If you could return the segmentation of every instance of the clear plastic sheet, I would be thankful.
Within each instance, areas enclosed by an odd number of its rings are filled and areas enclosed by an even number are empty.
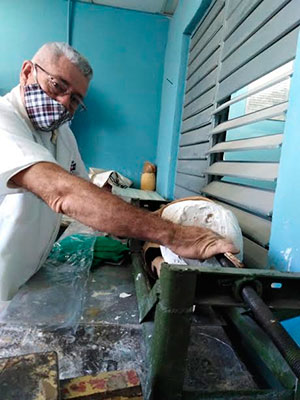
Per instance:
[[[80,321],[85,297],[85,291],[90,269],[93,259],[93,252],[96,236],[81,234],[75,234],[67,237],[55,243],[48,258],[40,270],[24,285],[20,289],[9,305],[6,311],[0,315],[0,322],[5,324],[29,327],[36,327],[49,330],[66,329],[70,328],[75,331]]]
[[[187,369],[187,373],[185,377],[185,390],[195,390],[200,388],[204,391],[212,391],[249,390],[257,388],[253,378],[237,355],[234,349],[225,334],[222,328],[218,327],[210,327],[198,328],[192,329],[191,339],[189,344]]]
[[[77,221],[65,216],[63,216],[63,221],[62,219],[63,225],[67,227],[66,228],[62,235],[61,235],[59,239],[60,241],[68,236],[74,235],[77,234],[83,234],[95,236],[106,236],[107,234],[103,232],[97,231],[96,231],[92,228],[85,225]]]

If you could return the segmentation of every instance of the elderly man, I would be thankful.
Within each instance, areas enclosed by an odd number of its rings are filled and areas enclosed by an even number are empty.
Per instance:
[[[59,229],[61,214],[66,214],[95,229],[125,237],[134,237],[158,243],[168,247],[181,256],[198,259],[204,259],[223,252],[237,252],[231,242],[205,228],[185,227],[163,220],[159,217],[127,204],[120,199],[88,182],[86,172],[78,151],[75,139],[68,125],[77,109],[85,107],[83,102],[92,76],[92,70],[87,60],[75,50],[65,43],[46,43],[35,55],[31,61],[27,60],[23,63],[20,76],[20,84],[9,93],[0,99],[0,289],[0,301],[11,299],[21,285],[27,281],[42,265],[49,253]]]

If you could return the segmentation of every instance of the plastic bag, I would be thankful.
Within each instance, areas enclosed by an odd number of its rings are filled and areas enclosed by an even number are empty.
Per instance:
[[[44,264],[41,268],[26,284],[21,287],[16,295],[12,300],[7,309],[0,317],[0,322],[12,325],[31,327],[37,327],[45,329],[54,330],[66,328],[70,328],[75,331],[79,323],[82,312],[85,295],[85,291],[90,269],[93,259],[93,251],[95,242],[97,237],[83,234],[77,234],[65,238],[55,243],[49,256]]]
[[[92,267],[95,267],[100,264],[104,262],[117,265],[120,265],[129,251],[129,248],[118,240],[114,239],[110,237],[97,237],[94,247],[94,257]]]

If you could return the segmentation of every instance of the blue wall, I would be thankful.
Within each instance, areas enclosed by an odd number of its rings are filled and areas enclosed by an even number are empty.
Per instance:
[[[155,162],[156,156],[162,83],[163,69],[169,22],[168,18],[161,16],[76,2],[72,2],[72,45],[84,54],[90,61],[94,69],[94,77],[86,101],[89,111],[76,116],[72,125],[83,158],[87,167],[91,166],[108,169],[117,169],[138,184],[144,160]],[[64,0],[1,0],[0,13],[0,52],[0,94],[4,94],[18,83],[20,67],[24,59],[30,59],[39,47],[47,41],[67,41],[67,15],[68,3]]]
[[[166,17],[80,3],[76,3],[74,9],[74,18],[73,45],[85,54],[90,61],[95,71],[95,75],[87,99],[88,113],[75,119],[73,128],[75,132],[84,161],[88,165],[108,169],[116,169],[132,179],[138,184],[144,161],[155,162],[156,155],[164,59],[169,21]]]
[[[0,95],[3,95],[19,82],[19,75],[22,63],[26,59],[30,59],[40,46],[48,41],[66,41],[66,30],[67,2],[60,0],[53,0],[49,1],[45,0],[1,0],[0,9],[0,55]]]
[[[180,131],[182,106],[184,97],[184,87],[190,35],[212,0],[180,0],[175,14],[170,23],[166,53],[161,108],[157,154],[157,158],[156,162],[158,167],[157,182],[157,189],[159,193],[167,198],[173,198],[177,154]]]

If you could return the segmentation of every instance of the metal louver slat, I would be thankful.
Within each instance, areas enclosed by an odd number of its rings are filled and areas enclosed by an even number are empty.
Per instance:
[[[296,46],[299,32],[299,28],[298,27],[258,55],[227,78],[220,83],[216,100],[219,102],[230,95],[248,84],[270,72],[291,60],[295,57]]]
[[[212,113],[213,107],[209,107],[209,108],[202,112],[196,115],[185,120],[182,124],[182,133],[193,130],[207,124],[211,122],[212,118]]]
[[[196,31],[193,35],[191,39],[191,43],[190,47],[192,52],[194,48],[205,32],[208,28],[213,22],[224,6],[224,0],[216,0],[206,15],[203,19]]]
[[[183,160],[179,160],[177,164],[177,172],[178,172],[199,176],[203,176],[203,172],[207,167],[207,160],[187,160],[189,161]]]
[[[178,160],[187,159],[191,160],[194,159],[206,159],[206,155],[209,148],[209,142],[205,142],[207,143],[202,143],[197,145],[189,146],[185,146],[180,148],[178,156]]]
[[[229,1],[228,7],[227,8],[227,12],[226,19],[228,19],[233,13],[237,7],[239,7],[242,2],[244,2],[244,0],[236,0],[234,1]]]
[[[200,191],[217,199],[222,200],[230,204],[237,206],[241,208],[267,217],[272,215],[273,204],[274,198],[274,193],[270,191],[252,188],[250,187],[220,182],[215,181],[210,183]]]
[[[220,29],[215,35],[213,39],[205,46],[193,61],[189,67],[188,70],[188,77],[190,77],[196,70],[201,65],[220,47],[220,44],[222,36],[222,30]]]
[[[273,79],[268,80],[267,82],[257,86],[253,89],[249,90],[245,93],[238,96],[236,96],[231,100],[222,104],[221,106],[217,107],[215,111],[212,113],[216,114],[223,110],[224,109],[229,107],[234,104],[255,94],[271,87],[287,79],[292,75],[293,71],[293,66],[291,66],[286,72],[280,75]]]
[[[261,0],[242,0],[238,6],[227,20],[226,27],[227,25],[226,35],[226,39],[242,22],[242,21],[246,19],[247,17],[257,6],[259,4],[263,1]],[[229,3],[233,1],[231,0],[231,1]]]
[[[268,262],[268,251],[259,245],[252,241],[244,237],[243,239],[244,249],[244,256],[243,260],[247,268],[255,268],[262,269],[267,268]]]
[[[190,77],[201,64],[220,46],[220,42],[222,37],[221,29],[223,20],[223,13],[220,13],[217,18],[199,41],[196,46],[190,54],[190,62],[188,70],[188,77]]]
[[[225,176],[244,178],[258,180],[270,181],[274,181],[277,179],[278,171],[278,163],[270,163],[248,162],[217,162],[211,165],[205,172],[210,175]]]
[[[212,134],[216,134],[232,129],[236,128],[259,121],[272,118],[276,116],[280,115],[286,111],[288,106],[288,101],[283,103],[279,104],[259,111],[244,115],[244,116],[233,119],[220,124],[212,130]]]
[[[212,105],[214,100],[215,94],[215,88],[213,88],[198,98],[196,99],[186,107],[184,108],[183,119],[184,120],[208,107]]]
[[[174,195],[175,199],[186,197],[194,196],[200,194],[196,191],[193,191],[189,189],[184,188],[178,185],[175,185]]]
[[[193,75],[191,75],[187,81],[186,89],[188,91],[207,75],[212,71],[218,66],[219,57],[220,53],[220,48],[218,48],[204,63],[200,65],[200,66],[195,72]]]
[[[185,103],[186,105],[190,103],[195,99],[197,98],[210,89],[215,86],[217,77],[217,69],[215,69],[212,71],[204,78],[199,82],[191,89],[187,92],[186,91],[185,99]]]
[[[176,185],[180,186],[180,187],[194,192],[195,193],[199,193],[201,188],[202,187],[207,183],[207,179],[205,177],[201,177],[180,173],[178,173],[176,177]]]
[[[222,69],[220,77],[221,82],[226,77],[260,53],[271,44],[278,40],[291,30],[291,27],[296,27],[300,22],[299,13],[300,1],[296,0],[289,3],[272,18],[264,24],[262,28],[256,32],[244,43],[239,46],[222,64]]]
[[[184,146],[193,144],[197,144],[208,140],[210,135],[211,125],[210,124],[189,132],[182,134],[180,138],[180,146]]]
[[[256,31],[265,24],[265,22],[281,8],[285,4],[289,2],[289,0],[265,0],[259,4],[259,5],[244,22],[239,24],[237,28],[232,34],[225,42],[223,51],[222,60],[223,60],[250,37]]]
[[[251,150],[266,149],[277,148],[281,146],[283,138],[283,134],[274,134],[276,135],[271,135],[239,140],[230,141],[218,143],[209,150],[208,153],[209,154],[224,152],[245,151]]]
[[[234,207],[224,203],[217,201],[215,203],[219,204],[225,208],[229,209],[235,215],[244,234],[245,235],[252,240],[265,247],[267,247],[269,242],[271,227],[271,223],[270,221]]]

